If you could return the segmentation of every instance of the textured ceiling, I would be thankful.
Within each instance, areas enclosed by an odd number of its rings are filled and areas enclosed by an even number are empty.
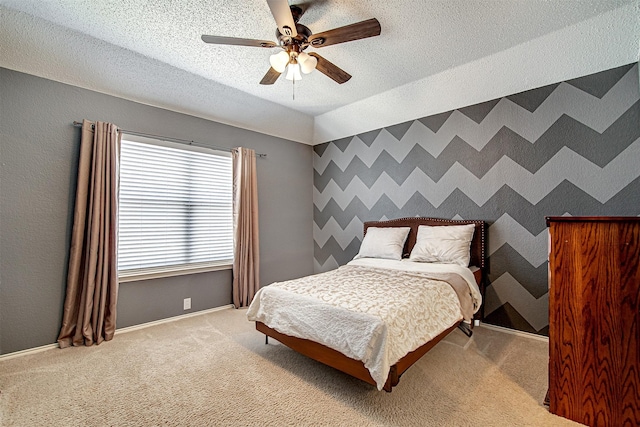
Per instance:
[[[403,109],[394,96],[395,90],[432,76],[440,76],[458,68],[574,27],[580,31],[580,23],[623,10],[638,13],[638,0],[386,0],[307,0],[309,7],[300,21],[315,33],[375,17],[381,22],[382,34],[377,37],[316,49],[319,53],[354,76],[349,82],[339,85],[317,71],[296,82],[294,100],[292,83],[281,77],[272,87],[257,84],[269,67],[268,58],[276,49],[208,45],[199,40],[202,34],[274,40],[276,26],[265,0],[175,0],[171,1],[119,0],[98,2],[90,0],[0,0],[3,16],[0,42],[3,46],[0,65],[87,88],[307,143],[321,142],[337,135],[313,132],[316,117],[326,117],[368,100],[383,108]],[[296,120],[298,129],[284,131],[279,125],[285,118]],[[638,52],[637,40],[638,16],[628,24],[636,31],[635,60]],[[88,56],[101,52],[104,57],[92,64]],[[531,51],[531,55],[545,55],[543,46]],[[528,79],[522,78],[521,90],[530,89]],[[451,99],[449,109],[464,106]],[[622,54],[623,58],[633,57],[634,52]],[[627,50],[628,41],[622,40],[623,48]],[[558,43],[557,38],[551,38],[548,43]],[[449,80],[452,90],[458,84]],[[352,112],[348,120],[357,120]],[[573,49],[564,47],[569,55]]]

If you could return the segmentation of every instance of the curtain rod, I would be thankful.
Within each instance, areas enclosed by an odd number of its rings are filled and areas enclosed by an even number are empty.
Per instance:
[[[197,146],[199,147],[231,152],[233,149],[200,143],[192,140],[187,140],[144,133],[122,129],[118,129],[119,132],[131,135],[158,139],[173,142]],[[82,122],[74,121],[72,126],[82,128]],[[267,157],[267,154],[259,153],[255,153],[256,157],[264,158]]]

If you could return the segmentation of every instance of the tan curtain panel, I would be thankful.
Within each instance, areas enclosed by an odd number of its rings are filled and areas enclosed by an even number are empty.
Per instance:
[[[257,179],[256,172],[256,156],[254,150],[243,148],[232,149],[233,165],[233,204],[234,226],[234,253],[233,276],[233,302],[236,308],[248,306],[259,288],[259,244],[258,211]]]
[[[71,346],[99,344],[103,341],[113,339],[116,327],[116,307],[118,288],[117,261],[118,195],[119,172],[120,136],[117,126],[109,123],[100,122],[92,123],[83,119],[76,196],[63,319],[58,341],[61,348]]]

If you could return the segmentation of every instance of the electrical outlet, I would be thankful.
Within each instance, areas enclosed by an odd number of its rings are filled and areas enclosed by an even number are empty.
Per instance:
[[[183,302],[183,310],[190,310],[191,308],[191,298],[185,298]]]

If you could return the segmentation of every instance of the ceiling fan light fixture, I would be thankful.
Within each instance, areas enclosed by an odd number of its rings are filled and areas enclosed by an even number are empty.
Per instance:
[[[284,72],[285,69],[290,60],[289,53],[285,51],[282,51],[278,53],[270,56],[269,60],[271,67],[275,70],[280,73]]]
[[[293,62],[288,65],[287,70],[286,79],[289,80],[298,81],[302,80],[302,76],[300,72],[300,66],[297,62]]]
[[[318,62],[316,58],[312,56],[305,53],[306,57],[304,61],[300,63],[300,55],[298,61],[300,64],[301,69],[302,73],[307,74],[311,73],[316,67]]]
[[[301,65],[305,62],[312,56],[305,52],[299,52],[297,56],[297,62]]]

